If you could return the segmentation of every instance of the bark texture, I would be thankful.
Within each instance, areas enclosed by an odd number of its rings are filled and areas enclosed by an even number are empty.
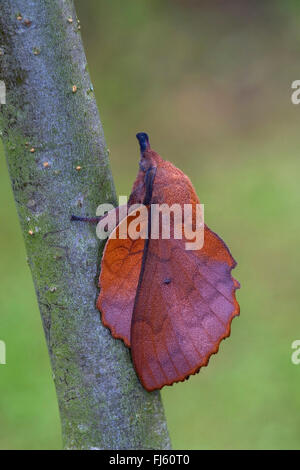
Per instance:
[[[116,197],[108,160],[108,155],[84,52],[74,6],[72,0],[0,0],[0,79],[4,81],[7,89],[7,105],[0,105],[0,126],[17,208],[39,304],[51,361],[61,417],[64,447],[70,449],[169,449],[170,443],[159,392],[149,394],[141,386],[133,369],[129,352],[122,342],[113,339],[108,330],[103,327],[95,303],[98,293],[97,285],[102,247],[96,237],[95,227],[70,222],[70,213],[94,215],[99,203],[107,202],[116,203]]]

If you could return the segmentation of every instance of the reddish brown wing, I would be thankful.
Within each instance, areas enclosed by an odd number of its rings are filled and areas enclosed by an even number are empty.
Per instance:
[[[145,240],[141,239],[133,240],[129,237],[126,239],[113,238],[118,237],[120,229],[125,224],[129,223],[134,218],[130,216],[121,222],[119,226],[112,232],[107,243],[103,254],[100,279],[99,278],[100,293],[97,303],[97,308],[102,312],[102,323],[110,329],[113,337],[122,339],[127,346],[130,347],[130,334],[133,309],[140,272]]]
[[[230,325],[233,317],[239,314],[239,306],[235,298],[235,291],[240,285],[231,275],[231,270],[235,267],[235,262],[223,241],[205,226],[204,247],[198,251],[185,251],[185,240],[149,240],[148,251],[142,279],[135,303],[132,322],[131,337],[132,356],[135,368],[142,384],[149,392],[178,381],[182,381],[208,363],[210,356],[218,351],[221,340],[230,335]]]
[[[119,212],[119,208],[116,208],[116,220],[119,224],[111,234],[106,244],[102,259],[101,268],[101,272],[99,280],[100,293],[97,302],[97,308],[100,310],[103,324],[110,329],[113,337],[123,340],[126,346],[130,347],[130,337],[132,316],[137,287],[140,273],[145,239],[132,240],[129,236],[125,239],[119,239],[120,230],[127,231],[127,228],[135,216],[129,216],[122,220]],[[146,191],[145,184],[145,174],[140,170],[133,186],[128,205],[139,204],[143,199]],[[147,219],[141,224],[143,225],[147,224]]]

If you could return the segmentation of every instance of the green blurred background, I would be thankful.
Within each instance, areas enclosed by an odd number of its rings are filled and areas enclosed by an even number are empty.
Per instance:
[[[118,193],[128,194],[136,174],[139,156],[135,135],[136,131],[148,131],[153,147],[189,175],[205,208],[206,223],[225,239],[238,263],[234,275],[243,285],[237,296],[241,306],[241,316],[233,322],[231,338],[222,343],[219,354],[211,359],[209,366],[188,381],[164,389],[162,394],[174,449],[287,448],[300,449],[300,367],[291,363],[291,342],[300,338],[299,289],[300,249],[299,132],[300,108],[291,103],[291,82],[300,78],[299,61],[300,33],[300,4],[295,1],[267,1],[111,0],[76,1],[89,66],[111,157],[111,165]],[[4,156],[1,147],[0,171],[0,260],[0,338],[7,344],[7,365],[0,365],[0,449],[53,449],[61,447],[59,419],[54,387],[40,317],[18,222]]]

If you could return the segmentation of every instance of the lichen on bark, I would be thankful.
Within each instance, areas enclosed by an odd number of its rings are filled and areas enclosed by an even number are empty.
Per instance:
[[[0,2],[0,79],[4,81],[7,89],[7,104],[0,107],[0,128],[29,263],[37,295],[52,367],[61,417],[64,447],[70,449],[169,449],[170,443],[159,392],[149,393],[142,388],[133,369],[129,351],[121,341],[114,340],[107,329],[102,326],[99,313],[95,307],[101,250],[103,246],[98,241],[93,227],[70,223],[70,213],[94,214],[98,205],[104,202],[116,203],[116,196],[108,161],[108,154],[89,75],[73,2],[69,0],[46,0],[42,1],[4,0]]]

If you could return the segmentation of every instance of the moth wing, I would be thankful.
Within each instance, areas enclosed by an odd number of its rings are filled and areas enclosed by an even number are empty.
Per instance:
[[[149,391],[161,388],[172,383],[185,380],[189,375],[194,374],[203,366],[207,365],[211,355],[218,351],[221,340],[229,336],[232,319],[239,314],[239,306],[235,297],[235,291],[240,285],[230,274],[236,264],[224,242],[205,225],[203,249],[196,251],[185,251],[185,239],[149,240],[147,256],[143,274],[138,291],[133,312],[131,334],[131,343],[133,363],[142,384]]]
[[[130,333],[133,309],[140,272],[145,240],[141,238],[134,239],[129,235],[127,230],[131,222],[135,219],[136,215],[130,215],[124,218],[110,235],[105,247],[102,259],[101,268],[101,272],[99,280],[100,293],[97,302],[97,308],[102,312],[102,323],[111,330],[112,336],[115,338],[122,339],[127,346],[130,347]],[[120,233],[126,234],[126,239],[120,239]],[[142,226],[148,223],[140,219]]]

